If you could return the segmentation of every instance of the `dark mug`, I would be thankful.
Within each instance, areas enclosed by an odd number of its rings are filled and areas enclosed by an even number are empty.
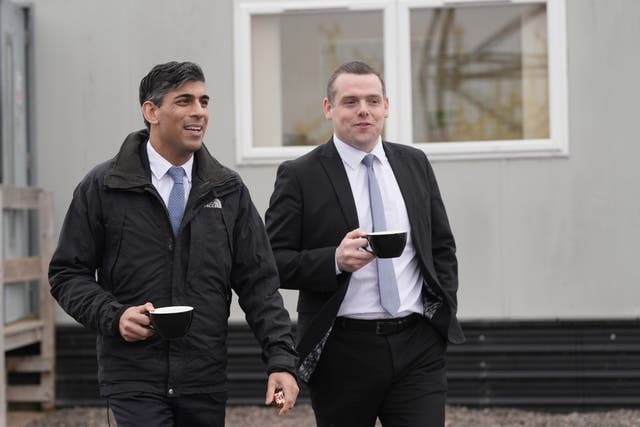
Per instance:
[[[407,238],[407,231],[383,231],[369,233],[364,237],[368,240],[370,249],[364,248],[369,252],[375,255],[379,258],[392,258],[399,257],[402,253],[405,247]]]
[[[193,307],[189,306],[168,306],[157,308],[149,312],[152,327],[162,338],[169,339],[179,338],[185,335],[190,328],[193,316]]]

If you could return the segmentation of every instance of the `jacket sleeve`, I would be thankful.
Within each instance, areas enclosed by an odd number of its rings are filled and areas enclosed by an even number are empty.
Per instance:
[[[100,202],[98,192],[88,176],[74,191],[73,197],[62,226],[58,243],[49,266],[50,293],[64,310],[77,321],[92,330],[104,335],[117,335],[119,318],[126,307],[118,303],[112,294],[103,289],[97,282],[96,273],[101,261],[104,238],[104,227],[100,220]]]
[[[284,162],[279,166],[274,189],[265,218],[266,227],[276,260],[282,288],[316,292],[335,292],[338,287],[340,277],[348,273],[336,274],[335,252],[338,245],[319,245],[319,247],[309,248],[304,247],[304,241],[319,241],[328,238],[319,236],[326,228],[326,224],[309,224],[315,221],[305,219],[303,209],[304,205],[302,188],[296,175],[296,171],[290,162]],[[313,230],[309,230],[309,235],[305,236],[304,225],[305,220]],[[317,212],[321,219],[324,212]]]
[[[247,189],[243,184],[233,236],[234,241],[233,266],[231,275],[232,287],[238,296],[240,306],[244,312],[247,321],[262,348],[262,358],[266,365],[268,373],[286,371],[296,376],[297,355],[294,345],[290,318],[279,292],[279,280],[275,262],[262,220],[251,200]]]

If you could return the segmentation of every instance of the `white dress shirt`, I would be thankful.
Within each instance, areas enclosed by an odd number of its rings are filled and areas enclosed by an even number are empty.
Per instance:
[[[411,237],[409,221],[404,201],[394,174],[384,152],[380,137],[371,153],[375,155],[374,169],[383,200],[387,230],[407,231],[407,244],[401,256],[392,259],[398,285],[400,298],[400,306],[397,317],[405,316],[414,312],[423,314],[423,305],[421,296],[423,282]],[[344,299],[337,315],[362,319],[374,319],[391,317],[381,305],[379,291],[377,265],[374,261],[353,273]],[[372,231],[372,221],[369,197],[367,170],[362,160],[368,153],[359,150],[341,141],[334,135],[333,139],[337,150],[343,162],[352,191],[358,216],[359,228],[368,231]]]
[[[168,198],[174,183],[172,177],[166,173],[173,165],[159,154],[153,147],[150,142],[147,142],[147,151],[151,173],[152,182],[167,207],[168,203]],[[187,162],[180,166],[184,170],[186,178],[183,182],[185,193],[184,199],[186,204],[192,184],[193,155]]]

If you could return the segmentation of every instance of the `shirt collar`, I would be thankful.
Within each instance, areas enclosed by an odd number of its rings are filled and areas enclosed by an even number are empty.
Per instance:
[[[147,153],[148,155],[150,168],[156,179],[160,180],[173,165],[158,153],[153,147],[149,141],[147,141]],[[193,157],[192,155],[187,162],[179,166],[184,169],[188,182],[191,182],[192,177]]]
[[[359,150],[348,144],[342,141],[334,134],[333,137],[334,144],[340,156],[344,163],[354,170],[359,167],[364,157],[369,153]],[[386,156],[381,141],[380,135],[371,153],[381,161],[386,160]]]

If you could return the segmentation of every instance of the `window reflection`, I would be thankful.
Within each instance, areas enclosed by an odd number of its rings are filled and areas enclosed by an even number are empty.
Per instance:
[[[253,120],[253,147],[260,147],[281,145],[286,146],[316,145],[326,142],[332,135],[331,124],[325,120],[322,108],[322,101],[325,96],[327,80],[332,71],[343,62],[354,60],[362,60],[383,71],[383,19],[381,11],[350,11],[346,10],[296,11],[275,15],[255,15],[251,17]]]
[[[476,141],[549,138],[549,115],[546,4],[523,4],[523,5],[477,6],[413,9],[410,16],[412,64],[412,97],[414,142]]]

